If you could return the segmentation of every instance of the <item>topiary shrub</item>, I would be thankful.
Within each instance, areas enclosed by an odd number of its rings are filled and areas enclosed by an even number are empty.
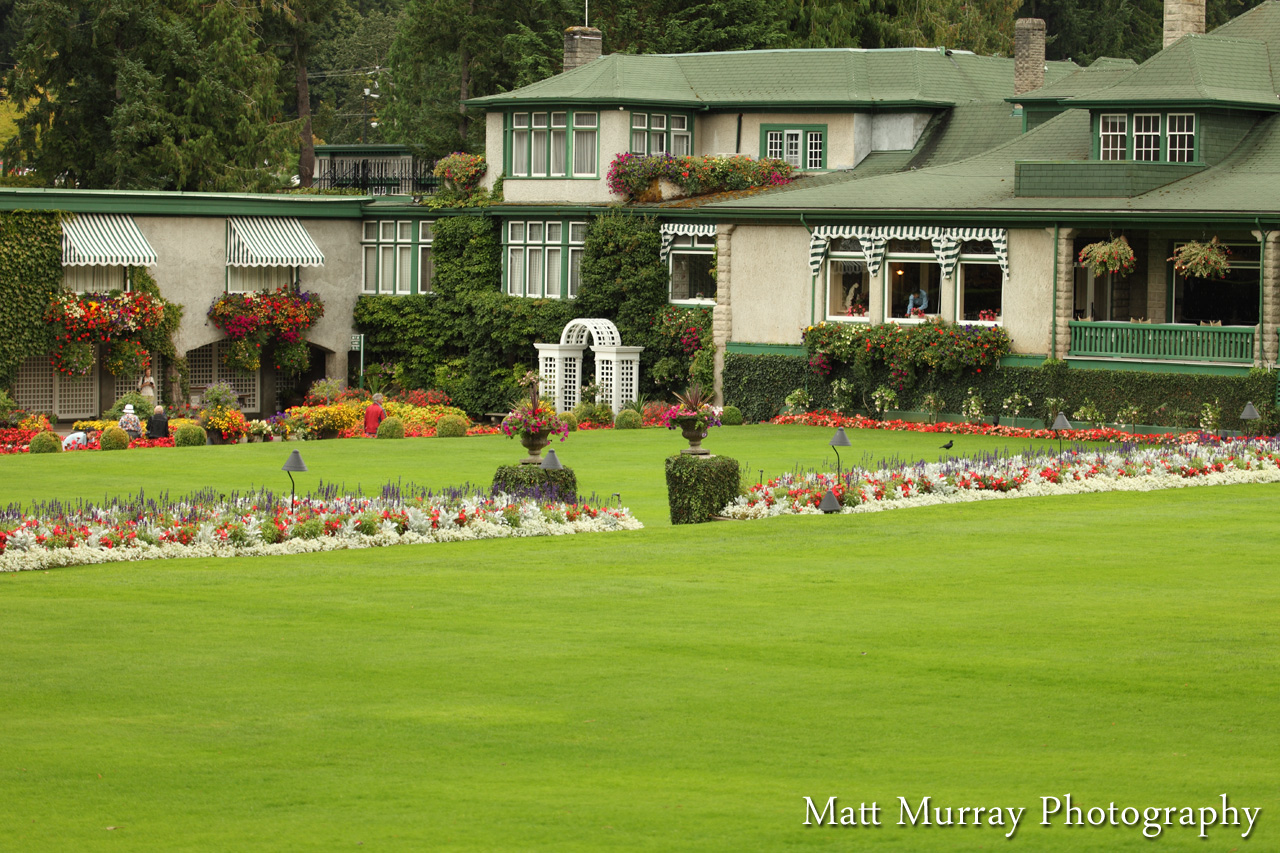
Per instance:
[[[728,456],[698,456],[687,454],[678,454],[667,458],[665,463],[671,521],[673,525],[704,523],[719,513],[740,494],[740,474],[738,461]]]
[[[53,453],[62,451],[62,444],[57,434],[45,431],[33,436],[29,445],[29,452],[33,454],[38,453]]]
[[[446,415],[438,420],[436,424],[436,436],[444,438],[447,437],[461,437],[466,435],[468,427],[468,423],[465,418],[455,415]]]
[[[377,439],[403,439],[405,434],[403,420],[398,417],[388,417],[379,424],[376,435]]]
[[[194,424],[187,424],[178,428],[174,435],[174,443],[176,447],[204,446],[207,441],[206,431],[198,425]]]
[[[546,470],[534,465],[517,465],[500,466],[495,473],[492,488],[495,493],[502,492],[513,497],[536,499],[540,503],[558,502],[578,503],[576,475],[572,469]]]
[[[721,426],[734,426],[743,424],[743,416],[741,411],[738,407],[730,405],[723,408],[721,415]]]
[[[618,413],[614,421],[614,425],[616,429],[639,429],[642,425],[642,417],[640,413],[632,409],[624,409]]]
[[[569,432],[576,432],[578,429],[578,418],[571,412],[562,412],[558,414],[559,419],[567,426]]]
[[[121,450],[126,449],[129,445],[130,439],[127,433],[122,429],[117,426],[113,426],[106,429],[102,434],[100,440],[100,449],[105,451],[110,450]]]

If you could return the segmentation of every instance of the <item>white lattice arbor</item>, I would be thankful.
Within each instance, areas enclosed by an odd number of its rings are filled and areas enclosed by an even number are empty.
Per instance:
[[[616,414],[625,402],[636,400],[638,392],[639,356],[644,347],[623,346],[616,326],[610,320],[579,318],[569,322],[564,329],[559,344],[534,343],[539,355],[539,371],[542,377],[540,394],[553,400],[558,411],[570,411],[577,405],[582,378],[582,358],[589,340],[595,357],[596,379],[602,397]]]

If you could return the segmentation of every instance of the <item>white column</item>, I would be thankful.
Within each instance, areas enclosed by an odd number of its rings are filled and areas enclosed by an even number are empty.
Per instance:
[[[534,343],[539,355],[540,373],[542,377],[540,392],[542,396],[550,398],[559,412],[570,411],[577,403],[578,391],[580,383],[582,355],[586,346],[558,344]]]
[[[645,348],[633,346],[593,346],[592,350],[595,356],[597,381],[600,385],[602,395],[609,404],[615,415],[620,411],[624,403],[636,400],[638,395],[638,380],[639,354]]]

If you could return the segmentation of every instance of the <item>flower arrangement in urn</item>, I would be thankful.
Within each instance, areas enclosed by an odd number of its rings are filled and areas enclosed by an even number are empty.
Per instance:
[[[540,375],[530,370],[518,383],[528,389],[528,396],[514,407],[501,424],[502,431],[509,437],[519,436],[522,444],[529,452],[529,456],[521,460],[521,464],[540,464],[542,451],[550,442],[550,436],[558,434],[562,442],[567,438],[568,425],[558,417],[554,406],[539,398]]]
[[[710,404],[711,396],[705,392],[701,385],[695,382],[682,394],[675,394],[677,403],[668,409],[664,417],[669,429],[681,429],[683,437],[689,441],[690,447],[681,451],[683,455],[709,455],[709,451],[701,447],[700,441],[705,438],[710,427],[721,425],[719,411]]]

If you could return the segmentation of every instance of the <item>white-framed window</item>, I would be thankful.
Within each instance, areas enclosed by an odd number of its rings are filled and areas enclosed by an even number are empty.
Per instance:
[[[940,307],[941,283],[941,268],[933,251],[931,239],[909,240],[891,239],[886,249],[885,278],[885,295],[886,317],[905,323],[914,323],[938,314]]]
[[[677,156],[686,156],[692,153],[691,123],[687,115],[661,113],[631,113],[630,153],[640,155],[653,155],[667,153]]]
[[[105,293],[115,290],[128,292],[130,288],[127,273],[127,268],[122,266],[91,265],[93,266],[63,266],[63,290],[76,293]]]
[[[1193,162],[1195,158],[1195,114],[1170,114],[1166,117],[1167,129],[1167,158],[1169,162]]]
[[[586,222],[567,223],[559,220],[508,221],[504,233],[506,249],[505,293],[511,296],[557,299],[576,296],[580,272],[582,247],[585,240]]]
[[[532,118],[531,145],[531,175],[535,177],[544,177],[548,175],[549,161],[549,113],[533,113]]]
[[[996,325],[1002,323],[1004,274],[992,243],[984,241],[966,241],[962,243],[956,274],[957,300],[957,321],[962,323]]]
[[[529,176],[530,172],[530,154],[529,150],[530,130],[530,113],[516,113],[512,115],[511,154],[511,174],[518,177]]]
[[[762,156],[771,159],[782,160],[799,170],[809,171],[826,169],[826,143],[827,127],[823,125],[812,125],[793,127],[778,125],[762,125],[761,132],[762,136],[761,149]]]
[[[598,114],[593,112],[573,113],[573,176],[578,177],[595,177],[597,172],[597,138]]]
[[[682,236],[676,236],[672,244],[669,262],[670,276],[670,302],[684,304],[715,304],[717,288],[715,273],[716,259],[716,238],[712,236]]]
[[[231,265],[227,270],[227,293],[270,292],[290,288],[298,283],[299,268],[291,266],[244,267]]]
[[[368,220],[363,223],[362,242],[363,267],[362,276],[362,293],[406,296],[415,293],[430,293],[434,267],[431,261],[431,223],[408,220]]]
[[[633,113],[631,117],[631,153],[641,155],[648,155],[648,114],[642,113]]]
[[[567,175],[567,112],[551,112],[550,117],[551,128],[550,133],[551,142],[550,175],[556,177],[563,177]]]
[[[834,238],[829,241],[826,283],[826,316],[828,320],[838,321],[869,322],[869,298],[871,279],[861,242],[854,238]]]
[[[692,154],[692,137],[690,121],[688,117],[683,115],[671,115],[670,151],[675,156],[688,156]]]
[[[1157,114],[1135,114],[1134,119],[1134,160],[1143,161],[1159,161],[1161,157],[1161,116]]]
[[[1124,160],[1127,156],[1128,124],[1128,116],[1123,114],[1103,114],[1100,118],[1100,159],[1106,161]]]

